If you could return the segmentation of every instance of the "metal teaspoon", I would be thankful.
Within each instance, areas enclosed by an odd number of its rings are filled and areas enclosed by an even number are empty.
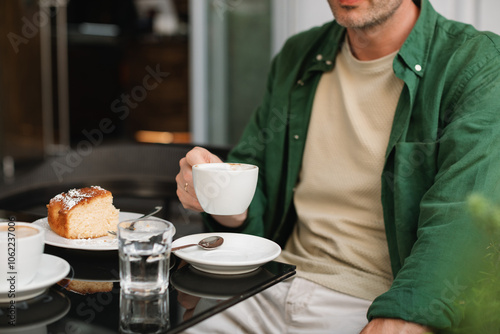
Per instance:
[[[132,230],[135,228],[133,227],[136,222],[142,219],[147,218],[157,213],[161,210],[162,210],[162,206],[156,206],[154,211],[151,212],[135,219],[127,228],[127,229]],[[116,236],[118,232],[114,231],[108,231],[108,233]]]
[[[214,249],[218,247],[222,244],[224,240],[222,237],[218,236],[211,236],[203,239],[198,242],[200,243],[194,244],[189,244],[177,247],[172,248],[171,251],[176,251],[185,248],[195,246],[199,246],[205,249],[209,250]]]

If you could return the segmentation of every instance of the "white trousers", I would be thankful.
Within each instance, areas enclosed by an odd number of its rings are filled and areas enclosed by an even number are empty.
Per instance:
[[[358,334],[367,323],[366,313],[371,301],[354,297],[337,292],[301,278],[295,277],[279,283],[260,293],[231,307],[224,311],[188,329],[185,333],[229,333],[233,334],[242,333],[274,334],[289,333],[318,333],[341,334]]]

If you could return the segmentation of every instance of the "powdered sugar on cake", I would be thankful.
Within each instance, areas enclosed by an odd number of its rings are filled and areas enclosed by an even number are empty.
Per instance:
[[[67,192],[56,195],[53,199],[55,201],[61,202],[64,210],[71,210],[75,206],[84,200],[105,192],[107,191],[99,186],[91,186],[90,188],[86,188],[86,192],[81,189],[72,189]]]

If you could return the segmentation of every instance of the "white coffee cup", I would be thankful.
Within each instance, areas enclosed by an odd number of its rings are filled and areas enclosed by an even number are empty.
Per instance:
[[[257,166],[248,164],[232,163],[208,163],[204,164],[198,164],[193,166],[193,181],[196,194],[199,202],[204,211],[210,214],[221,215],[233,215],[243,213],[249,206],[253,198],[257,184],[259,170]]]
[[[33,224],[22,222],[9,221],[0,223],[0,290],[5,291],[11,289],[17,289],[25,287],[32,282],[38,271],[44,249],[44,230],[40,227]]]

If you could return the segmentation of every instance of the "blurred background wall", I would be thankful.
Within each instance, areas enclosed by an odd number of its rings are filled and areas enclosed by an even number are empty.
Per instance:
[[[49,155],[57,155],[83,144],[97,145],[124,142],[192,143],[206,145],[230,146],[236,143],[248,119],[260,102],[271,60],[289,36],[333,19],[326,0],[44,0],[0,0],[0,37],[0,156],[2,177],[8,177],[14,170]],[[480,29],[500,32],[500,24],[495,15],[500,11],[500,2],[493,0],[430,0],[436,9],[447,17],[472,24]]]

